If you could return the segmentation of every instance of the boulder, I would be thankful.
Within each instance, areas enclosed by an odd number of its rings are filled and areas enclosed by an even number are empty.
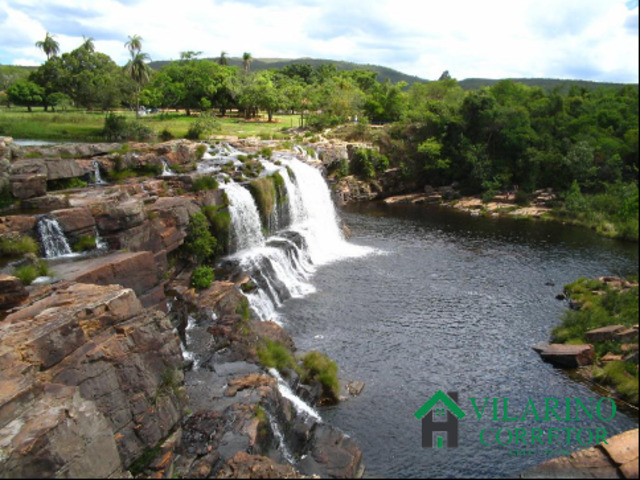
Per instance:
[[[129,229],[141,225],[146,219],[143,200],[131,198],[117,203],[107,202],[96,205],[91,209],[98,227],[101,232],[115,232]]]
[[[580,345],[551,344],[546,346],[535,346],[534,350],[538,351],[543,360],[559,367],[574,368],[592,364],[595,358],[595,352],[593,346],[589,344]]]
[[[17,174],[10,177],[12,195],[16,198],[20,200],[43,196],[46,194],[47,183],[47,176],[43,174],[39,174]]]
[[[0,309],[7,309],[18,305],[28,298],[29,294],[22,282],[16,277],[3,274],[0,274]]]
[[[10,171],[11,175],[37,174],[44,175],[48,175],[47,166],[45,160],[40,158],[31,158],[27,159],[21,159],[16,161],[12,163]]]
[[[216,478],[232,478],[236,479],[241,478],[286,478],[301,478],[301,474],[289,465],[282,465],[267,457],[256,455],[251,455],[245,452],[238,452],[225,463],[217,473]]]
[[[64,179],[84,176],[93,170],[90,168],[83,168],[81,164],[75,159],[55,158],[47,158],[46,161],[48,180]]]
[[[36,217],[23,215],[13,215],[11,216],[0,217],[0,237],[8,234],[17,235],[23,235],[32,233],[34,230],[36,222]]]
[[[24,208],[40,210],[49,210],[64,209],[70,207],[70,203],[68,195],[56,194],[48,194],[43,196],[22,200],[21,204]]]
[[[629,342],[638,340],[638,328],[627,328],[622,330],[615,333],[613,338],[617,341],[622,342]]]

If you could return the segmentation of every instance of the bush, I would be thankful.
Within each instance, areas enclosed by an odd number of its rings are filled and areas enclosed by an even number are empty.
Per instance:
[[[74,252],[80,252],[85,251],[92,250],[96,248],[96,241],[94,236],[89,235],[80,237],[74,244],[72,248]]]
[[[282,372],[287,369],[296,369],[296,362],[291,352],[286,346],[279,342],[266,339],[265,344],[258,349],[258,358],[263,365],[268,368],[275,368],[279,371]]]
[[[373,179],[376,175],[376,171],[370,156],[370,150],[360,148],[355,151],[353,157],[351,164],[351,169],[352,173],[364,179]]]
[[[165,141],[165,142],[173,139],[175,137],[174,136],[166,127],[160,132],[159,136],[160,140]]]
[[[187,230],[187,236],[184,244],[186,249],[196,264],[203,264],[215,254],[217,243],[216,238],[210,233],[205,215],[201,212],[197,212],[191,215],[189,224]]]
[[[195,179],[193,183],[193,190],[195,191],[210,190],[214,190],[218,188],[218,183],[214,177],[210,176],[203,176]]]
[[[153,138],[154,134],[150,128],[138,121],[128,121],[125,116],[111,113],[105,117],[105,121],[103,129],[101,133],[108,141],[117,141],[126,140],[145,141]]]
[[[88,186],[87,182],[77,177],[70,178],[66,178],[51,180],[47,180],[47,190],[50,191],[63,190],[77,188],[84,188]]]
[[[304,372],[303,377],[303,381],[307,383],[312,380],[317,380],[322,384],[325,394],[330,395],[337,399],[339,394],[339,381],[337,373],[338,369],[337,365],[327,356],[317,351],[311,351],[304,355],[302,359],[302,363]]]
[[[201,209],[209,222],[214,236],[216,237],[217,243],[216,253],[222,255],[228,253],[229,245],[231,219],[229,209],[224,205],[217,206],[206,206]]]
[[[201,116],[197,119],[190,125],[188,130],[185,136],[185,138],[192,140],[199,140],[203,134],[204,135],[209,134],[216,130],[220,128],[220,122],[216,118],[201,112]]]
[[[35,264],[29,264],[21,266],[15,269],[14,274],[15,277],[19,278],[24,285],[30,285],[37,277],[44,276],[49,276],[50,272],[49,268],[46,262],[42,260],[38,260]]]
[[[37,254],[39,247],[37,241],[28,236],[19,236],[14,238],[0,238],[0,256],[14,256],[23,255],[27,253]]]
[[[200,290],[208,288],[215,279],[215,275],[213,269],[208,266],[199,266],[194,269],[191,280],[191,285],[196,289]]]

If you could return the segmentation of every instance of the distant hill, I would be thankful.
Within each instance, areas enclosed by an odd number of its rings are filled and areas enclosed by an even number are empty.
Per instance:
[[[417,82],[429,82],[419,77],[408,75],[393,69],[381,66],[323,59],[304,58],[292,59],[270,58],[264,58],[262,59],[254,59],[251,64],[251,71],[259,71],[267,69],[280,69],[288,65],[297,64],[309,64],[314,68],[319,65],[335,65],[338,70],[345,70],[349,71],[357,69],[365,69],[377,72],[377,81],[384,82],[388,79],[393,83],[403,81],[410,85]],[[242,67],[242,59],[235,57],[227,57],[228,65]],[[157,70],[170,62],[168,61],[155,61],[150,63],[151,68]],[[206,60],[216,61],[218,58],[209,58]]]
[[[559,79],[537,78],[512,78],[513,82],[521,83],[531,87],[539,87],[549,91],[559,87],[561,91],[567,91],[573,85],[591,90],[602,87],[621,87],[628,84],[619,83],[597,82],[582,80]],[[457,83],[465,90],[472,90],[487,86],[491,86],[502,80],[500,79],[468,78]],[[636,88],[639,85],[635,84]]]

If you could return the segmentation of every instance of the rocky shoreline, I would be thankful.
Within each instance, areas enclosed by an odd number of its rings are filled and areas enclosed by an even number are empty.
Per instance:
[[[247,278],[219,280],[198,293],[190,285],[191,269],[175,256],[187,235],[190,215],[205,206],[218,206],[223,201],[218,190],[194,191],[192,184],[199,176],[193,167],[201,155],[198,143],[179,141],[156,145],[72,145],[20,148],[3,138],[0,144],[2,179],[20,202],[20,208],[0,211],[0,241],[37,236],[37,216],[29,211],[45,212],[58,222],[71,244],[98,231],[107,249],[77,258],[48,261],[54,282],[25,287],[11,273],[11,266],[35,261],[32,257],[8,258],[0,266],[0,380],[0,472],[7,477],[67,476],[72,477],[200,478],[361,477],[365,471],[361,452],[355,441],[299,406],[303,398],[310,406],[323,401],[324,393],[319,381],[302,379],[295,370],[277,372],[262,365],[257,351],[268,339],[295,351],[293,341],[279,325],[251,318],[242,290]],[[115,169],[158,170],[164,163],[182,174],[137,178],[110,184],[51,191],[52,181],[81,178],[90,183],[97,167],[104,173]],[[186,351],[184,345],[195,329],[199,334]]]

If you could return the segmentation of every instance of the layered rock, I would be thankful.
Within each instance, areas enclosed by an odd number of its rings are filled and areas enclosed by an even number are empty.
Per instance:
[[[0,324],[0,377],[3,387],[0,397],[0,439],[3,453],[0,457],[0,471],[9,476],[30,477],[57,476],[86,477],[120,477],[144,451],[154,446],[176,428],[181,417],[184,399],[180,387],[182,380],[182,362],[180,341],[164,314],[144,310],[133,291],[119,286],[100,286],[75,283],[62,283],[35,291],[28,304],[8,315]]]

